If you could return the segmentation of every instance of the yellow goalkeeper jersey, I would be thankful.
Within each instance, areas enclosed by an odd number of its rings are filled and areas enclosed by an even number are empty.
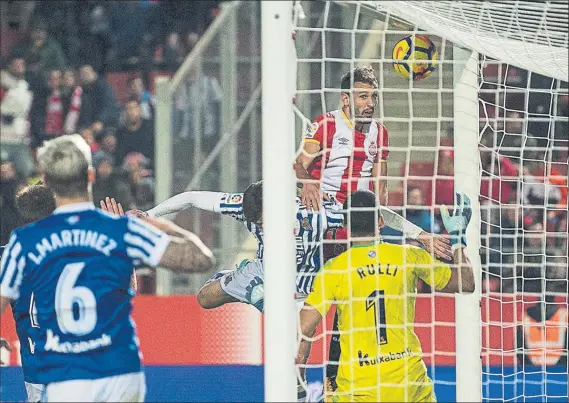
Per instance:
[[[378,243],[354,246],[325,265],[313,282],[313,290],[305,301],[318,310],[324,318],[332,303],[337,305],[341,353],[337,378],[338,387],[334,395],[334,401],[414,402],[419,401],[436,401],[432,382],[429,378],[423,361],[420,342],[414,331],[416,285],[419,278],[439,290],[446,286],[451,276],[450,266],[432,258],[429,253],[417,247]]]

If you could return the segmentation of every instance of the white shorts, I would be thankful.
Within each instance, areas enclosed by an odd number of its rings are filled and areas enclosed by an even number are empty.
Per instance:
[[[242,302],[250,304],[256,307],[259,311],[263,312],[264,302],[264,282],[263,263],[259,260],[255,259],[253,260],[245,260],[241,262],[235,270],[225,271],[218,273],[217,275],[223,273],[220,278],[220,284],[224,292]]]
[[[47,384],[46,395],[46,402],[143,402],[145,397],[146,391],[145,377],[143,372],[138,372],[91,380],[72,380]]]
[[[45,393],[46,389],[45,385],[25,382],[25,387],[27,395],[27,402],[45,402]]]

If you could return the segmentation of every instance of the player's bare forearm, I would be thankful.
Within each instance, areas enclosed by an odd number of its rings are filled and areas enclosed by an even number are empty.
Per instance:
[[[173,236],[170,242],[160,261],[159,265],[166,268],[177,271],[192,272],[203,272],[209,270],[214,267],[216,261],[210,249],[205,246],[198,237],[192,234],[192,236],[182,238]]]
[[[372,171],[372,175],[374,183],[374,189],[380,201],[380,205],[385,206],[387,205],[388,201],[387,176],[387,161],[381,161],[373,165]]]
[[[169,221],[163,219],[151,217],[143,217],[141,219],[153,225],[173,237],[162,257],[159,265],[172,270],[181,271],[200,272],[210,270],[215,264],[215,259],[210,249],[194,234]]]
[[[296,363],[298,370],[301,381],[305,379],[306,364],[310,355],[311,348],[312,342],[308,340],[303,338],[300,342],[296,359]]]
[[[309,173],[302,163],[297,160],[294,164],[294,168],[296,176],[298,180],[296,185],[300,188],[302,188],[305,183],[309,183],[306,181],[314,181],[314,179]]]
[[[472,293],[475,289],[475,281],[472,267],[466,255],[463,247],[458,247],[454,252],[453,265],[451,268],[452,271],[450,280],[446,286],[442,291],[448,293]]]

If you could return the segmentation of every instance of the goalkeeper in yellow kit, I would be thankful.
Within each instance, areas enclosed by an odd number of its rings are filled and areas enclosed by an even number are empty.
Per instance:
[[[326,264],[314,281],[313,289],[300,313],[300,325],[301,337],[297,359],[300,368],[301,382],[299,388],[299,397],[304,383],[304,366],[310,353],[312,338],[318,325],[333,303],[338,311],[341,353],[336,388],[332,400],[338,402],[436,402],[433,384],[427,373],[419,340],[414,331],[416,285],[419,278],[439,291],[451,293],[459,292],[470,293],[474,291],[474,276],[464,252],[466,228],[471,218],[470,201],[466,195],[457,193],[455,211],[451,216],[445,206],[441,208],[443,222],[451,237],[454,259],[453,266],[437,261],[425,250],[412,246],[380,243],[377,233],[383,222],[375,194],[366,190],[358,190],[344,203],[345,217],[351,236],[351,248]]]

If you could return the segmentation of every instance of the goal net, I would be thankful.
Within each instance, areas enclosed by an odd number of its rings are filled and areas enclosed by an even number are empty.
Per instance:
[[[413,327],[422,344],[423,358],[439,401],[463,401],[471,399],[489,401],[567,401],[567,300],[568,286],[567,233],[568,107],[568,2],[484,1],[400,1],[295,2],[294,12],[296,60],[295,131],[299,146],[317,116],[341,108],[340,82],[342,74],[356,66],[371,65],[379,82],[379,97],[374,116],[389,132],[389,154],[387,161],[388,207],[431,234],[446,234],[440,215],[440,204],[454,205],[454,190],[466,190],[473,201],[473,219],[467,232],[469,257],[475,267],[477,292],[468,297],[437,293],[420,280],[416,289],[406,289],[406,294],[417,298]],[[356,344],[359,330],[341,331],[334,329],[333,307],[312,339],[312,351],[306,369],[310,402],[332,393],[324,384],[337,366],[347,364],[330,352],[331,340],[348,336]],[[394,68],[393,49],[401,38],[429,37],[438,53],[434,71],[423,80],[402,77]],[[384,242],[423,246],[408,234],[387,228],[380,230]],[[460,316],[472,311],[480,315],[476,322]]]

